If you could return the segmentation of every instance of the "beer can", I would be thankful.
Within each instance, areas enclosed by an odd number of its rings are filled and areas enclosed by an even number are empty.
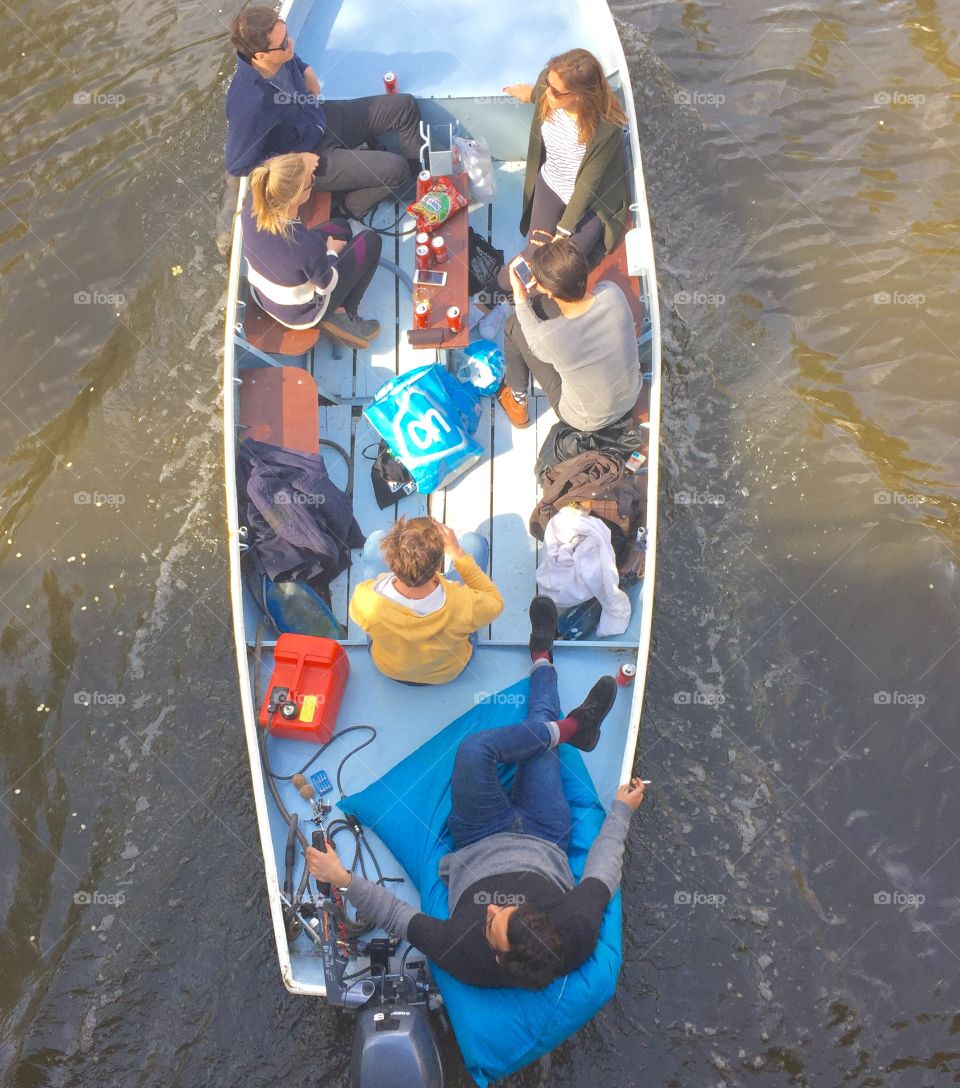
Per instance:
[[[415,245],[418,247],[422,246],[429,247],[430,241],[430,234],[426,231],[419,231],[415,237]]]
[[[418,174],[417,181],[417,199],[421,198],[428,190],[432,181],[432,176],[429,170],[423,170]]]
[[[426,245],[417,245],[415,255],[416,268],[421,270],[430,268],[430,248]]]
[[[624,687],[631,685],[635,679],[636,673],[636,667],[629,663],[621,665],[616,676],[616,681],[619,686]]]
[[[416,329],[427,329],[430,310],[430,305],[428,301],[424,301],[416,304],[414,311],[414,324]]]
[[[462,321],[461,312],[458,307],[454,306],[448,309],[446,313],[446,318],[449,329],[456,334],[462,331]]]
[[[447,251],[444,239],[440,236],[434,236],[431,242],[431,248],[433,259],[436,264],[443,264],[447,259]]]
[[[397,94],[397,76],[391,71],[384,74],[383,79],[385,91],[389,94]]]

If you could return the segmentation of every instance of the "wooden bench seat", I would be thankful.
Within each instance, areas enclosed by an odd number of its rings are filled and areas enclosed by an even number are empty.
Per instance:
[[[306,453],[317,453],[319,449],[318,394],[316,382],[308,372],[298,367],[277,366],[246,368],[240,371],[239,422],[246,428],[242,435],[273,445]]]
[[[626,242],[623,238],[618,246],[601,260],[591,271],[588,278],[588,289],[592,291],[599,282],[612,282],[620,288],[630,304],[638,337],[643,331],[645,312],[642,299],[640,279],[636,276],[630,276],[627,269]]]

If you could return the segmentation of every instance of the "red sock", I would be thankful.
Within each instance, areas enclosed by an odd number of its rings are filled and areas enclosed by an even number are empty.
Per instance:
[[[577,719],[568,716],[556,722],[559,732],[559,743],[564,743],[569,741],[576,733],[579,728],[579,723]]]
[[[549,651],[531,652],[531,660],[534,662],[541,660],[551,661],[552,659]]]

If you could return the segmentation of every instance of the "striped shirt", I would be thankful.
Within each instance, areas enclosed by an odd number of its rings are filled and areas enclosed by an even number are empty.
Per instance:
[[[577,175],[586,150],[585,144],[579,143],[578,122],[561,109],[554,109],[542,125],[542,137],[546,153],[545,161],[541,170],[541,176],[546,183],[565,203],[569,203],[573,194]]]

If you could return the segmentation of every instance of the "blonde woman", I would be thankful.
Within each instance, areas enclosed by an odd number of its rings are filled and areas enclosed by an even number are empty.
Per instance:
[[[551,58],[534,84],[513,84],[502,89],[515,99],[536,106],[529,139],[520,230],[528,239],[523,254],[528,260],[535,248],[555,238],[570,237],[592,266],[618,245],[625,231],[629,210],[628,178],[622,131],[627,119],[596,58],[588,50],[577,48]],[[514,261],[508,261],[496,280],[485,288],[481,301],[495,301],[489,296],[509,292],[509,269]],[[506,314],[500,306],[494,322],[498,328]]]
[[[250,194],[241,215],[250,289],[259,305],[278,322],[291,329],[307,329],[319,324],[330,336],[354,347],[364,348],[380,334],[379,322],[358,317],[358,307],[378,265],[381,249],[381,237],[371,230],[363,230],[354,238],[347,220],[333,219],[308,229],[299,219],[299,208],[309,199],[319,156],[313,153],[303,152],[273,157],[250,173]]]

